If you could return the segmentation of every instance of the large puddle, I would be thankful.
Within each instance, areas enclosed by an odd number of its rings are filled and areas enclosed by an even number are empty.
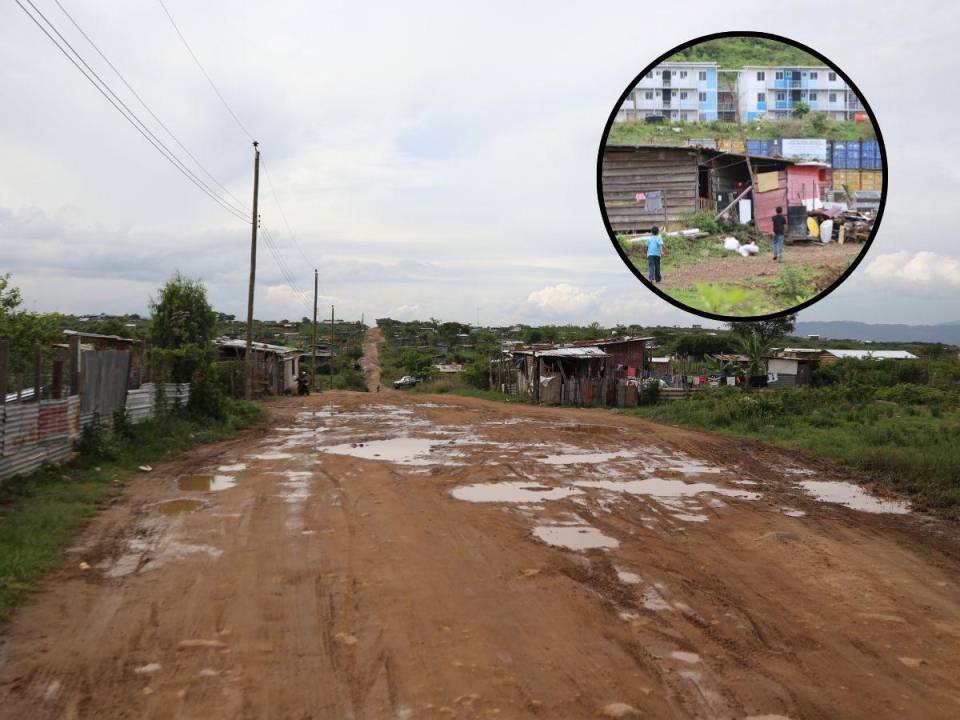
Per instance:
[[[371,460],[380,460],[407,465],[427,465],[448,462],[449,458],[461,456],[462,453],[454,451],[449,446],[450,441],[446,440],[422,438],[399,437],[389,439],[368,441],[360,443],[345,443],[317,448],[321,451],[330,454],[344,455]]]
[[[222,474],[196,474],[194,475],[185,475],[180,477],[177,482],[178,488],[183,491],[192,492],[215,492],[225,490],[236,486],[236,480],[233,476]]]
[[[550,487],[539,485],[532,481],[519,482],[481,483],[454,488],[450,493],[457,499],[473,502],[537,503],[542,501],[557,500],[576,495],[582,495],[583,491],[569,487]]]
[[[872,513],[881,513],[904,514],[909,512],[909,505],[903,502],[892,500],[882,500],[867,493],[863,488],[850,483],[839,481],[808,481],[799,481],[800,486],[809,494],[821,501],[840,504],[855,510]]]
[[[573,484],[579,487],[602,489],[630,494],[667,498],[693,497],[702,493],[709,493],[738,498],[754,500],[761,497],[759,493],[730,488],[725,488],[709,483],[689,483],[679,480],[650,478],[639,480],[626,481],[608,480],[589,480],[575,481]]]
[[[631,458],[636,457],[636,453],[632,451],[623,450],[625,451],[582,453],[563,453],[550,455],[544,458],[539,458],[540,462],[551,465],[590,464],[596,464],[609,462],[614,460]]]
[[[162,515],[179,515],[194,512],[205,507],[206,503],[199,500],[180,499],[157,503],[155,507]]]
[[[602,549],[611,549],[619,546],[619,542],[615,539],[604,535],[596,528],[586,525],[545,525],[535,527],[532,532],[535,537],[550,545],[573,550]]]

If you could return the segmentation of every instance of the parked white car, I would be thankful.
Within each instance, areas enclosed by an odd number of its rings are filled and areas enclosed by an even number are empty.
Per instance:
[[[407,375],[402,377],[398,380],[393,383],[394,387],[398,389],[405,387],[411,387],[417,385],[419,381],[415,377]]]

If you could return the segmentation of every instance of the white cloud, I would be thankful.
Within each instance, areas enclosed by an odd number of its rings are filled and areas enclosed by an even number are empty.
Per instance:
[[[926,251],[909,252],[904,250],[880,255],[870,261],[864,271],[865,278],[876,284],[888,285],[892,284],[902,289],[913,290],[920,294],[938,293],[943,291],[960,289],[960,260],[947,255]]]
[[[600,296],[605,292],[605,288],[592,291],[585,290],[565,283],[561,283],[529,293],[527,303],[543,313],[562,316],[567,315],[578,315],[585,311],[593,308],[598,304]]]

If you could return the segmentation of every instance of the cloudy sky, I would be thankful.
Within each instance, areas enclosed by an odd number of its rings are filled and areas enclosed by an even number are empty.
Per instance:
[[[594,189],[598,142],[608,113],[627,83],[653,58],[696,35],[735,29],[781,32],[818,49],[852,77],[874,109],[885,137],[891,173],[884,223],[866,260],[844,286],[803,314],[802,319],[927,323],[960,320],[960,247],[955,242],[960,166],[954,141],[960,101],[948,88],[960,69],[956,40],[960,6],[921,1],[878,8],[875,2],[808,2],[799,13],[794,3],[740,2],[734,15],[724,3],[607,3],[600,15],[595,3],[448,3],[258,2],[165,0],[180,28],[234,110],[263,146],[262,220],[295,280],[291,290],[264,242],[258,259],[257,317],[298,317],[308,314],[313,265],[320,269],[321,314],[335,302],[338,316],[455,319],[483,323],[602,322],[679,323],[700,322],[651,294],[624,267],[604,232]],[[196,189],[118,115],[13,2],[0,6],[0,122],[5,171],[0,174],[0,271],[12,272],[30,308],[78,313],[145,312],[150,294],[176,270],[205,280],[218,310],[245,314],[250,229]],[[157,0],[59,0],[175,135],[245,205],[252,195],[252,147],[185,51]],[[52,0],[32,0],[129,104],[150,120]],[[294,244],[275,197],[300,244]]]

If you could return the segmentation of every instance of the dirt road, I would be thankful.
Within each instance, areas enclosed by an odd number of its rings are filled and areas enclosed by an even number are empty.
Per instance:
[[[553,409],[392,392],[377,394],[339,392],[275,402],[268,428],[194,451],[136,478],[79,538],[63,569],[14,617],[0,661],[0,718],[592,718],[954,718],[960,716],[960,594],[957,529],[863,495],[847,498],[879,514],[813,498],[850,489],[817,483],[844,479],[771,449],[591,410]]]
[[[767,281],[777,278],[785,263],[812,271],[816,279],[814,283],[818,292],[829,286],[850,264],[863,249],[862,243],[828,244],[805,243],[786,246],[784,262],[774,262],[769,252],[746,258],[733,254],[728,257],[705,259],[694,264],[686,265],[664,272],[661,288],[691,288],[698,282],[725,283],[737,283],[747,287],[760,287]],[[638,265],[645,274],[646,261]]]

